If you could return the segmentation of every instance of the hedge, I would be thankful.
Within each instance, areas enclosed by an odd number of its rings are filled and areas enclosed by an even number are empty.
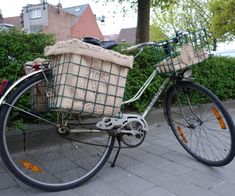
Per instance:
[[[38,57],[43,57],[43,54],[45,46],[53,44],[56,41],[52,35],[40,33],[30,34],[25,33],[27,32],[16,30],[12,30],[10,31],[0,31],[0,80],[5,79],[11,80],[15,80],[23,74],[23,64],[28,61],[32,61],[34,59]]]
[[[23,64],[38,57],[43,57],[44,46],[53,44],[55,40],[53,36],[40,33],[32,34],[26,34],[25,32],[13,30],[8,32],[0,31],[0,80],[4,78],[11,80],[15,80],[23,74]],[[194,66],[193,69],[193,74],[195,78],[195,81],[205,86],[215,93],[221,100],[235,99],[235,58],[219,57],[212,57],[204,62]],[[161,59],[161,55],[152,49],[145,49],[135,60],[133,68],[129,71],[126,88],[125,99],[129,99],[135,95],[135,94],[155,68],[155,64]],[[137,102],[130,104],[131,109],[135,109],[142,111],[147,105],[156,91],[162,83],[164,79],[164,76],[159,76],[154,80],[146,91]],[[124,46],[121,45],[114,50],[119,51]],[[136,55],[136,52],[131,55]]]

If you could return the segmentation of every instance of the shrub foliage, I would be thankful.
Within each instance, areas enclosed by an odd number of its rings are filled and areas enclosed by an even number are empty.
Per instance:
[[[25,32],[13,30],[8,32],[0,31],[0,80],[4,78],[11,80],[15,80],[23,74],[23,64],[38,57],[43,57],[44,46],[53,44],[55,40],[53,36],[39,33],[35,34],[26,34]],[[195,82],[197,82],[208,88],[212,91],[222,100],[235,99],[235,58],[219,57],[212,57],[204,62],[194,66],[193,69],[193,74],[195,78]],[[125,100],[132,98],[150,75],[155,68],[155,64],[163,57],[156,50],[148,48],[144,50],[135,60],[133,68],[129,71],[126,88],[125,96]],[[148,104],[153,96],[164,80],[164,76],[160,75],[155,78],[151,84],[146,90],[139,100],[129,105],[132,109],[136,109],[142,111]],[[119,51],[124,46],[120,45],[115,50]],[[135,55],[138,53],[136,52],[131,55]]]
[[[25,32],[17,30],[12,30],[10,31],[0,31],[0,80],[4,79],[3,78],[11,80],[15,80],[24,73],[22,72],[23,68],[23,64],[28,61],[32,61],[34,59],[39,57],[43,57],[44,47],[48,45],[53,44],[55,40],[53,36],[51,35],[39,33],[32,34],[28,34]]]

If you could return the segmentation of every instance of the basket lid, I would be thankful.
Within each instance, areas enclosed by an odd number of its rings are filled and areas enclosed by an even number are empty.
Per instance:
[[[99,46],[98,46],[83,42],[81,40],[77,39],[72,39],[70,40],[57,42],[55,45],[45,47],[44,52],[46,56],[50,56],[54,55],[70,53],[82,55],[111,62],[116,64],[130,68],[132,68],[133,64],[134,57],[121,54],[117,52],[105,49]]]

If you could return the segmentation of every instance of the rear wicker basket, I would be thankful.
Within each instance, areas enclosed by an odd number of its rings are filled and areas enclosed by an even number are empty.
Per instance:
[[[52,63],[53,77],[51,78],[49,90],[48,103],[49,108],[55,110],[95,116],[100,115],[112,116],[119,112],[121,104],[123,99],[128,69],[132,67],[133,61],[133,57],[122,55],[116,52],[110,51],[94,45],[88,44],[76,39],[72,39],[74,40],[59,42],[53,46],[47,47],[45,50],[46,55],[50,56]]]

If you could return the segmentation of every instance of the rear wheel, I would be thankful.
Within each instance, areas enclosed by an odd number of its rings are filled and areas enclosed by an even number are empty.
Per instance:
[[[98,172],[107,160],[112,150],[114,143],[114,138],[108,135],[107,131],[99,131],[94,128],[94,119],[90,119],[83,122],[79,116],[74,114],[54,112],[46,109],[45,98],[46,87],[43,74],[41,73],[30,78],[20,84],[8,98],[2,106],[0,114],[1,119],[0,124],[0,149],[3,160],[10,171],[19,179],[25,183],[33,187],[49,191],[55,191],[64,190],[76,187],[87,181]],[[74,132],[69,133],[72,129]]]
[[[166,100],[166,114],[168,122],[176,137],[185,150],[198,160],[203,163],[210,166],[222,166],[231,162],[235,154],[235,131],[234,124],[231,117],[218,98],[210,91],[204,87],[190,82],[179,82],[178,84],[174,85],[168,90]]]

